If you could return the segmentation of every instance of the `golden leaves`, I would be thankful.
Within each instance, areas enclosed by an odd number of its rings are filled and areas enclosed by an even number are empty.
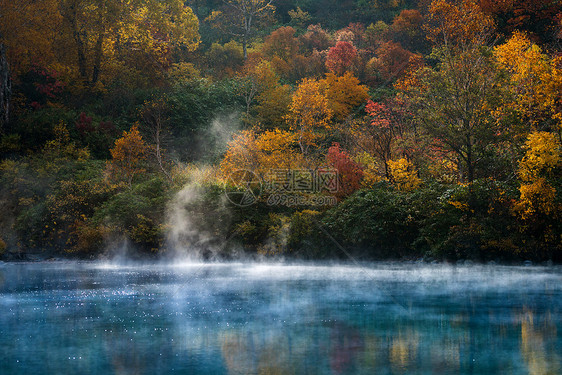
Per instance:
[[[482,11],[477,0],[464,0],[453,2],[445,0],[433,0],[429,8],[429,24],[427,27],[428,39],[437,44],[458,45],[483,44],[489,36],[491,31],[494,27],[493,19]]]
[[[519,176],[524,181],[532,181],[538,179],[539,175],[548,174],[555,168],[560,165],[561,160],[561,146],[559,141],[553,133],[545,132],[534,132],[529,135],[525,146],[527,150],[526,154],[519,164]]]
[[[234,172],[241,169],[251,170],[263,179],[270,170],[298,168],[303,165],[302,155],[297,152],[297,135],[292,132],[284,131],[279,129],[275,129],[259,133],[255,130],[245,130],[238,133],[228,145],[228,149],[221,163],[220,168],[223,177],[227,177]]]
[[[528,219],[538,214],[551,215],[556,215],[559,211],[559,206],[556,202],[556,190],[545,178],[556,168],[560,166],[561,160],[561,147],[560,143],[554,134],[546,132],[535,132],[530,134],[525,146],[527,151],[524,157],[520,162],[519,167],[519,177],[527,183],[521,185],[520,190],[520,197],[519,201],[516,205],[515,209],[520,215],[523,220]]]
[[[416,169],[412,162],[404,158],[400,158],[399,160],[395,161],[389,160],[388,163],[391,175],[395,185],[399,190],[404,191],[410,191],[414,190],[420,186],[422,181],[419,177]]]
[[[112,156],[112,160],[108,164],[110,175],[119,179],[124,179],[131,186],[134,176],[145,171],[142,166],[142,162],[145,158],[148,151],[148,148],[141,135],[136,125],[133,125],[129,132],[125,131],[123,132],[123,136],[115,141],[115,146],[110,151]]]
[[[510,80],[516,98],[509,104],[525,117],[535,127],[541,119],[550,118],[557,120],[562,125],[559,108],[562,103],[562,71],[559,67],[559,59],[552,59],[547,55],[523,33],[517,31],[506,43],[495,48],[494,55],[499,66],[510,74]]]

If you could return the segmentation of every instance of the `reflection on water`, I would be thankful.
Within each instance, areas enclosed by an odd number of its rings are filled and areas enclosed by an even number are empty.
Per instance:
[[[368,264],[361,268],[349,265],[189,264],[175,266],[120,266],[96,263],[62,263],[58,264],[0,264],[0,373],[53,374],[67,373],[166,374],[400,374],[422,373],[451,374],[561,374],[562,339],[556,334],[562,326],[562,268],[465,267],[382,264]]]

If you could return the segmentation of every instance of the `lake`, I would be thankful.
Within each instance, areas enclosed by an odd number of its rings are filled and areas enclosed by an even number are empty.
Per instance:
[[[235,263],[119,264],[95,262],[46,262],[42,263],[0,263],[0,374],[386,374],[562,374],[562,267],[459,266],[394,263],[337,264],[303,263],[293,264],[259,263]]]

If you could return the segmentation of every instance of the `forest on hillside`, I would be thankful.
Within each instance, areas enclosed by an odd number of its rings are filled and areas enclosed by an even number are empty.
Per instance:
[[[352,256],[364,259],[442,259],[562,261],[562,3],[551,0],[0,0],[0,259],[25,258],[26,252],[95,257],[116,246],[126,246],[144,255],[161,255],[186,247],[212,257],[233,257],[239,254],[324,259]]]

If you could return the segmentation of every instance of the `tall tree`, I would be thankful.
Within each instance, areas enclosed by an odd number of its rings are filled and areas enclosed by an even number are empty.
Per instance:
[[[310,147],[318,136],[317,131],[321,129],[329,128],[333,113],[329,106],[329,101],[326,92],[325,83],[312,79],[304,79],[300,82],[296,91],[293,95],[288,115],[285,117],[292,131],[298,132],[298,142],[303,155],[307,155]]]
[[[421,69],[418,73],[418,85],[407,93],[415,105],[417,119],[430,136],[446,146],[449,151],[456,155],[460,179],[470,183],[475,179],[478,165],[483,160],[490,145],[493,144],[498,133],[498,124],[490,115],[498,101],[499,93],[497,86],[498,75],[491,58],[489,45],[493,21],[482,12],[475,0],[465,0],[453,2],[434,0],[430,7],[430,18],[432,25],[429,30],[429,38],[438,45],[434,48],[433,56],[438,62],[436,69],[430,68]]]
[[[272,4],[274,0],[223,0],[224,5],[221,10],[213,11],[206,20],[211,22],[215,27],[239,40],[243,48],[244,57],[247,58],[247,49],[255,33],[255,29],[264,24],[273,15],[275,8]]]
[[[190,8],[185,6],[181,0],[154,0],[149,2],[138,0],[124,1],[102,0],[63,0],[61,10],[67,30],[71,38],[80,77],[87,85],[94,85],[99,80],[102,67],[106,59],[115,58],[123,58],[131,51],[141,51],[152,56],[161,63],[167,58],[171,49],[180,45],[190,50],[194,50],[199,43],[198,20]]]

